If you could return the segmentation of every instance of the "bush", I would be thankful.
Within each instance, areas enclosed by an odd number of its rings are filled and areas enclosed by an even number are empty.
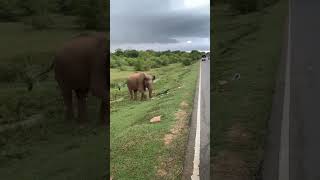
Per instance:
[[[162,63],[160,58],[158,57],[151,57],[150,60],[151,64],[151,68],[158,68],[162,66]]]
[[[233,10],[240,13],[241,14],[246,14],[255,11],[260,10],[265,7],[273,4],[279,1],[280,0],[230,0],[228,1],[231,6],[232,10]]]
[[[160,56],[161,65],[164,66],[165,66],[169,65],[169,61],[170,61],[169,57],[167,55],[164,55]]]
[[[22,68],[21,67],[17,65],[12,63],[8,64],[3,63],[1,64],[0,65],[0,82],[12,82],[16,80],[19,76],[19,75],[22,70]]]
[[[160,68],[161,66],[162,65],[155,63],[157,62],[152,61],[151,66],[151,68]]]
[[[119,70],[122,71],[127,71],[128,70],[127,66],[120,66]]]
[[[110,62],[110,67],[113,68],[117,68],[123,66],[127,66],[129,65],[127,61],[125,60],[123,59],[125,58],[114,56],[112,56]]]
[[[117,68],[118,66],[118,65],[115,58],[111,58],[110,61],[110,67],[113,68]]]
[[[279,1],[280,0],[262,0],[262,3],[261,3],[263,7],[269,6]]]
[[[202,56],[204,54],[196,50],[192,50],[189,56],[193,59],[191,60],[199,60]]]
[[[124,58],[126,62],[127,62],[129,66],[134,66],[136,59],[134,58]]]
[[[3,21],[14,21],[18,20],[18,17],[21,12],[16,6],[16,2],[11,0],[0,0],[0,20]]]
[[[126,50],[123,52],[126,57],[131,58],[135,58],[139,57],[139,52],[136,50]]]
[[[108,7],[107,2],[108,4],[108,1],[102,0],[96,1],[98,0],[80,0],[78,4],[79,4],[77,12],[78,17],[77,23],[83,28],[87,29],[102,30],[106,30],[107,28],[108,18],[107,18],[109,13],[107,11]]]
[[[182,58],[182,64],[186,66],[188,66],[192,64],[192,62],[190,58]]]
[[[24,16],[28,16],[44,14],[48,14],[53,12],[57,12],[58,6],[58,1],[56,0],[16,0],[17,2],[17,7],[15,8],[18,8],[22,10]]]
[[[52,18],[48,15],[35,15],[31,17],[31,20],[29,25],[31,25],[34,29],[41,30],[49,28],[53,23],[53,22]],[[28,22],[27,23],[28,25]]]
[[[150,70],[151,66],[151,63],[147,63],[149,62],[141,58],[137,58],[137,60],[135,62],[134,67],[136,71],[146,71]]]
[[[78,12],[76,12],[77,4],[76,4],[77,2],[73,0],[58,0],[57,3],[58,9],[62,14],[67,15],[74,15]]]
[[[230,4],[232,9],[233,10],[240,13],[240,14],[244,14],[249,13],[253,11],[256,11],[258,7],[258,0],[230,0]]]
[[[124,52],[120,49],[116,49],[114,53],[114,55],[119,56],[124,56]]]
[[[179,62],[179,57],[177,55],[173,54],[170,56],[170,61],[171,63],[175,63]]]
[[[129,65],[128,64],[127,61],[126,61],[122,58],[118,58],[117,60],[116,58],[116,63],[118,67],[125,66]]]

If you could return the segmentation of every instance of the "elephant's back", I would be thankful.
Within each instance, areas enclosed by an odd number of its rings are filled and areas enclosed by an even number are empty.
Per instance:
[[[97,35],[91,36],[84,35],[76,37],[67,42],[56,52],[55,65],[55,77],[59,84],[75,90],[79,89],[82,90],[90,90],[93,95],[99,97],[107,98],[106,90],[109,89],[107,81],[107,69],[106,52],[105,48],[107,45],[105,39],[101,35]]]
[[[142,87],[144,73],[142,72],[138,72],[133,74],[132,74],[128,77],[127,81],[127,85],[129,89],[133,90],[137,90],[141,89],[141,85]]]
[[[75,53],[79,55],[79,56],[84,55],[93,51],[94,51],[98,43],[96,39],[92,37],[88,36],[82,36],[84,37],[79,37],[72,39],[64,44],[63,45],[61,49],[57,52],[58,56],[60,54],[71,53]]]
[[[74,39],[67,43],[56,53],[55,64],[55,72],[57,81],[67,84],[73,88],[86,88],[89,86],[90,74],[93,59],[95,54],[97,54],[94,49],[95,45],[94,39],[87,37],[80,37]]]

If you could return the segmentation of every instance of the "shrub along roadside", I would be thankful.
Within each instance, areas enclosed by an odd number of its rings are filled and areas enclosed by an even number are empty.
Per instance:
[[[216,6],[213,4],[225,4],[229,5],[230,10],[234,12],[231,13],[242,14],[246,14],[261,10],[278,2],[280,1],[278,0],[215,0],[214,3],[211,4],[211,6]]]
[[[136,71],[147,71],[153,68],[157,68],[169,65],[175,63],[181,63],[186,66],[188,66],[198,61],[204,53],[194,50],[190,52],[176,51],[166,51],[158,52],[150,50],[145,51],[129,50],[122,51],[121,49],[117,49],[111,56],[110,65],[111,68],[117,68],[125,70],[124,66],[133,66]]]

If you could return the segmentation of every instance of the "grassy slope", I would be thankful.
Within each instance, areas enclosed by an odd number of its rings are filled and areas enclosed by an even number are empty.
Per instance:
[[[212,172],[215,178],[222,179],[233,177],[237,179],[250,179],[258,173],[264,150],[264,143],[267,131],[267,122],[270,114],[272,97],[277,66],[281,55],[284,22],[287,9],[287,2],[283,0],[274,6],[268,8],[262,13],[253,13],[248,15],[231,17],[226,9],[223,5],[218,5],[213,10],[213,38],[215,53],[213,68],[214,87],[211,91],[214,109],[213,112],[211,136],[212,154]],[[231,81],[232,77],[234,73],[241,73],[241,79],[236,81]],[[222,85],[218,82],[222,80],[227,80],[228,84]]]
[[[155,84],[155,94],[170,88],[169,93],[162,96],[156,96],[154,100],[141,102],[137,101],[133,102],[128,100],[128,93],[126,88],[118,92],[125,100],[112,104],[111,110],[111,131],[110,135],[111,141],[111,156],[112,176],[116,179],[165,179],[179,179],[182,173],[184,154],[184,150],[186,145],[188,128],[186,127],[182,129],[179,136],[169,145],[164,145],[164,137],[177,122],[174,114],[181,108],[180,105],[183,100],[189,105],[185,110],[188,115],[183,123],[187,123],[191,111],[193,96],[196,85],[196,81],[199,63],[197,63],[191,66],[185,67],[179,64],[170,65],[170,66],[151,70],[151,73],[160,79]],[[161,114],[161,123],[155,124],[149,123],[150,118]],[[111,76],[112,80],[118,79],[120,73],[113,70]]]
[[[2,123],[11,124],[17,121],[17,113],[16,108],[19,101],[21,102],[21,121],[28,120],[34,120],[37,116],[39,121],[36,126],[30,129],[22,128],[12,132],[2,132],[0,138],[0,169],[1,179],[103,179],[107,172],[106,148],[107,144],[105,141],[107,136],[106,129],[98,126],[95,123],[98,119],[99,102],[94,98],[89,98],[89,117],[91,117],[91,123],[80,129],[77,124],[63,122],[63,108],[62,99],[56,83],[50,73],[50,78],[35,86],[33,92],[27,92],[25,85],[18,81],[12,82],[1,82],[0,97],[0,128],[2,127]],[[31,65],[43,64],[47,67],[51,60],[48,56],[38,55],[44,52],[52,53],[63,42],[78,32],[73,29],[64,28],[41,31],[32,31],[22,24],[18,23],[0,23],[0,34],[3,36],[0,45],[1,52],[0,59],[0,65],[2,69],[9,70],[11,68],[6,66],[6,62],[10,62],[13,65],[21,65],[22,61],[18,57],[24,58],[24,54],[31,54],[37,58],[30,61]],[[38,72],[44,69],[37,69]],[[60,23],[65,23],[64,20]]]

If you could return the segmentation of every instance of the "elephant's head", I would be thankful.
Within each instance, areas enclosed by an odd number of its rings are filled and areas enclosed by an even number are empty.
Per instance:
[[[153,82],[155,80],[155,76],[153,75],[146,75],[144,81],[144,87],[145,91],[147,88],[149,92],[149,98],[152,98]]]

